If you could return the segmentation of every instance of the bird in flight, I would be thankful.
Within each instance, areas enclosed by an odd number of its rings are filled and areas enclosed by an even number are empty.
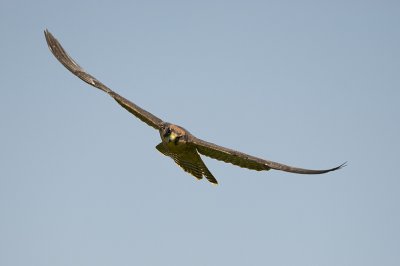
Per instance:
[[[47,43],[50,50],[60,63],[64,65],[71,72],[85,82],[101,90],[109,95],[124,108],[145,123],[150,126],[159,131],[161,142],[155,147],[158,151],[174,160],[182,169],[200,180],[204,177],[210,182],[214,184],[218,184],[216,179],[201,159],[200,154],[245,168],[259,171],[272,169],[299,174],[321,174],[337,170],[345,166],[345,163],[333,168],[322,170],[314,170],[295,167],[259,158],[231,149],[220,146],[200,139],[191,134],[189,131],[180,126],[166,122],[116,93],[94,77],[88,73],[72,59],[53,35],[46,29],[44,32]]]

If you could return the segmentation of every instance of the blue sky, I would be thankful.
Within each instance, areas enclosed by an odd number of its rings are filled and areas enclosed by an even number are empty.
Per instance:
[[[1,60],[0,135],[0,265],[315,265],[400,265],[400,232],[398,155],[400,148],[400,101],[400,5],[395,1],[225,1],[4,1],[0,3]],[[296,175],[277,171],[259,172],[243,169],[207,158],[203,159],[221,184],[216,187],[191,177],[155,149],[160,140],[157,132],[128,113],[105,94],[80,81],[59,64],[48,50],[43,34],[45,27],[50,30],[83,68],[122,95],[163,119],[183,126],[200,138],[271,160],[307,168],[329,168],[348,160],[348,166],[340,171],[318,176]]]

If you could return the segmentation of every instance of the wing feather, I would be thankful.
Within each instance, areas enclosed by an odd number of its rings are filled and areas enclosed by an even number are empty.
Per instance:
[[[191,136],[190,142],[196,146],[198,152],[203,155],[219,160],[236,165],[241,167],[259,171],[264,170],[268,170],[273,169],[288,172],[300,174],[321,174],[337,170],[345,166],[345,163],[333,168],[321,170],[316,170],[300,168],[287,165],[263,159],[256,157],[237,151],[214,144]]]
[[[94,77],[88,73],[73,60],[63,48],[56,38],[47,30],[44,31],[46,40],[50,50],[57,59],[62,64],[71,72],[82,80],[90,85],[95,87],[107,93],[117,101],[121,106],[147,124],[158,130],[163,122],[161,119],[148,112],[120,95],[113,91]]]
[[[195,149],[190,149],[186,151],[179,153],[175,153],[167,150],[162,143],[161,143],[156,146],[156,149],[165,155],[172,158],[176,164],[177,164],[185,171],[189,173],[198,179],[202,179],[204,175],[208,181],[214,184],[218,184],[216,179],[208,169]]]

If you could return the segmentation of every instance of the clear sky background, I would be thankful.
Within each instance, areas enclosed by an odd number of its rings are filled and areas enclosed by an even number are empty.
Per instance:
[[[2,1],[0,5],[0,266],[50,265],[195,265],[400,265],[400,176],[398,172],[400,143],[400,5],[398,1],[47,1]],[[105,94],[89,86],[68,72],[49,52],[43,34],[45,27],[52,32],[82,67],[122,95],[163,119],[183,126],[200,138],[271,160],[308,168],[329,168],[348,160],[348,166],[337,172],[316,176],[298,175],[276,171],[264,172],[251,171],[210,159],[203,158],[220,183],[217,187],[192,178],[154,148],[161,141],[157,132],[132,116]]]

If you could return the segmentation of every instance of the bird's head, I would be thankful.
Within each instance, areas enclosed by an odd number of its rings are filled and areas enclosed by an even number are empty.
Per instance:
[[[179,139],[182,139],[180,138],[186,135],[186,131],[178,126],[169,124],[164,124],[160,129],[160,135],[163,141],[168,142],[168,143],[173,142],[176,144],[178,143]]]

